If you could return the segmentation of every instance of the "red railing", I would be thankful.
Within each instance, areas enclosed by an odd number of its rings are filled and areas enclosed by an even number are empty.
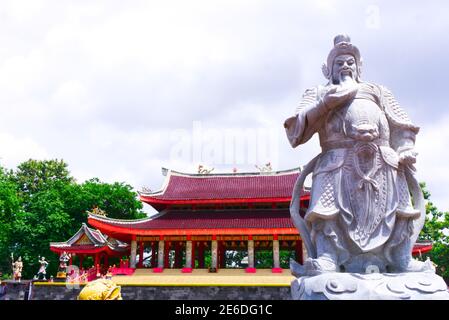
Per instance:
[[[92,281],[96,279],[97,279],[97,275],[98,271],[96,267],[91,267],[93,268],[88,269],[87,273],[88,273],[87,279],[88,281]]]

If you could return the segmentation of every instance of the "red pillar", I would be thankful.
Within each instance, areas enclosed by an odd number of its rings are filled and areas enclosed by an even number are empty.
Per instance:
[[[99,256],[97,252],[94,257],[94,265],[96,268],[99,263]]]
[[[195,267],[195,253],[196,245],[196,241],[192,241],[192,250],[191,263],[192,261],[191,268],[194,269]]]
[[[106,269],[109,267],[109,263],[108,256],[106,253],[104,256],[104,265]]]
[[[69,264],[70,267],[72,264],[72,255],[70,255]]]
[[[226,251],[223,240],[220,242],[219,243],[219,267],[221,268],[225,268],[226,266]]]
[[[181,268],[182,268],[182,249],[181,245],[179,241],[175,242],[175,260],[174,267],[178,269]]]
[[[198,250],[198,264],[199,268],[204,268],[204,249],[205,249],[204,245],[204,241],[200,241],[199,243]]]
[[[156,242],[152,242],[151,245],[151,249],[152,253],[151,258],[151,268],[155,268],[156,266],[156,262],[157,248],[157,244]]]
[[[83,265],[84,255],[79,255],[79,268],[82,269],[83,267]]]
[[[167,241],[165,241],[164,246],[164,268],[170,268],[169,261],[169,255],[171,242]]]
[[[298,240],[297,239],[295,248],[296,254],[296,259],[298,263],[302,264],[304,263],[303,258],[302,241],[303,240]]]
[[[143,260],[144,256],[143,258],[144,252],[144,243],[142,240],[139,244],[139,258],[138,267],[141,268],[143,267]]]

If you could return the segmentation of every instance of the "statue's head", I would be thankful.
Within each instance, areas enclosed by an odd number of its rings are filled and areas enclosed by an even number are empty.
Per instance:
[[[323,74],[330,82],[335,84],[340,83],[343,76],[351,76],[355,81],[360,82],[360,78],[362,62],[359,50],[355,45],[351,44],[349,36],[345,35],[337,35],[334,39],[334,48],[330,52],[327,59],[327,63],[323,65]]]
[[[22,261],[22,259],[20,255],[18,258],[18,261]]]

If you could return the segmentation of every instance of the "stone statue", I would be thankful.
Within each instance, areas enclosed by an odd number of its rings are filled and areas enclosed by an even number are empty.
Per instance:
[[[65,251],[60,255],[59,262],[60,260],[59,268],[57,276],[59,278],[65,278],[66,276],[68,264],[69,260],[70,262],[71,254],[69,254]]]
[[[22,258],[19,256],[18,260],[14,262],[12,266],[13,268],[13,279],[20,282],[21,281],[23,265]]]
[[[71,257],[72,256],[65,251],[60,255],[60,260],[59,258],[60,263],[59,267],[60,271],[65,272],[66,272],[67,267],[67,263],[70,259]]]
[[[296,277],[305,277],[298,284],[302,291],[301,298],[312,297],[305,292],[312,287],[325,295],[325,291],[352,292],[358,298],[355,288],[362,283],[349,281],[343,273],[376,274],[430,273],[435,276],[435,270],[430,261],[423,262],[412,259],[412,249],[425,220],[424,199],[415,176],[414,164],[417,154],[414,149],[415,138],[419,130],[388,89],[381,85],[362,81],[361,76],[362,59],[359,50],[346,35],[337,35],[322,72],[329,81],[324,86],[320,85],[306,90],[294,116],[287,119],[284,124],[288,138],[293,148],[306,142],[318,132],[322,152],[306,165],[296,184],[290,209],[293,222],[298,229],[306,247],[309,258],[301,265],[293,261],[290,268]],[[299,194],[306,176],[311,173],[313,179],[310,203],[304,218],[299,213]],[[321,287],[314,276],[326,278]],[[331,274],[334,276],[332,284],[326,282]],[[310,276],[308,289],[305,279]]]
[[[46,268],[47,268],[49,263],[45,260],[45,257],[41,257],[40,261],[39,259],[40,267],[38,271],[37,275],[35,275],[34,280],[39,280],[41,277],[41,275],[43,279],[41,280],[46,280]]]

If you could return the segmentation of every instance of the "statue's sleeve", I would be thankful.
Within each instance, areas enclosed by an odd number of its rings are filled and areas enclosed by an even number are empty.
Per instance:
[[[302,97],[301,101],[296,109],[295,116],[288,118],[284,123],[284,127],[286,131],[287,137],[293,148],[308,141],[319,128],[323,118],[321,116],[323,112],[323,104],[319,101],[318,88],[312,88],[306,90]]]
[[[390,142],[393,149],[400,153],[414,148],[416,135],[419,131],[419,127],[413,124],[406,112],[403,109],[396,100],[390,90],[389,91],[386,87],[380,86],[382,103],[390,128]]]

